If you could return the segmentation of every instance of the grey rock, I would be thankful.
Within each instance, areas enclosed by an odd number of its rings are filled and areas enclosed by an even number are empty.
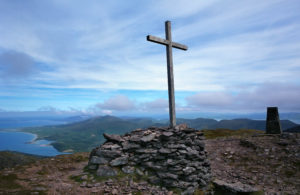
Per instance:
[[[156,135],[153,133],[146,136],[143,136],[141,139],[142,142],[148,142],[152,141],[155,137]]]
[[[158,160],[165,160],[167,158],[165,156],[161,155],[157,155],[153,157],[153,159]]]
[[[147,167],[154,170],[162,170],[163,169],[162,166],[154,164],[153,162],[149,161],[150,162],[146,162],[145,165]]]
[[[189,155],[197,155],[200,153],[196,150],[194,150],[190,147],[187,147],[186,149]]]
[[[187,124],[180,124],[178,125],[177,125],[173,128],[176,130],[182,130],[188,128]]]
[[[212,177],[210,173],[205,173],[207,174],[202,175],[202,179],[204,179],[206,181],[210,181],[211,177]]]
[[[198,179],[198,175],[189,175],[186,177],[186,181],[193,182],[197,181]]]
[[[130,166],[123,166],[125,167],[121,167],[123,168],[121,169],[124,173],[129,174],[130,174],[134,173],[135,169],[134,167]]]
[[[185,144],[188,146],[191,146],[195,143],[189,138],[185,140]]]
[[[198,182],[200,186],[206,186],[207,184],[205,180],[204,182],[204,180],[200,178]]]
[[[195,191],[195,187],[189,186],[191,187],[189,187],[184,191],[180,194],[182,195],[193,195]]]
[[[166,148],[161,148],[159,151],[159,153],[166,154],[170,154],[171,152],[171,150]]]
[[[106,157],[112,159],[110,158],[115,158],[121,156],[122,152],[118,150],[104,150],[100,148],[101,149],[98,149],[96,153],[98,155],[96,156],[102,157]]]
[[[86,175],[84,175],[79,179],[83,180],[87,180],[88,178],[88,176]]]
[[[136,156],[140,159],[150,158],[151,156],[151,154],[143,154],[138,156]]]
[[[98,165],[94,164],[89,164],[88,167],[89,170],[96,170],[98,167]]]
[[[194,141],[194,142],[198,147],[199,145],[200,149],[204,149],[205,145],[204,141],[197,139],[195,140]]]
[[[122,146],[124,150],[136,149],[141,147],[139,144],[131,143],[127,141],[123,142],[122,141]]]
[[[46,191],[47,189],[43,187],[36,187],[32,190],[37,191]]]
[[[187,147],[183,144],[168,144],[166,147],[170,149],[175,149],[180,148],[184,149]]]
[[[167,165],[169,166],[173,166],[179,163],[179,161],[177,160],[171,159],[167,159]]]
[[[197,170],[193,167],[185,167],[183,170],[183,172],[187,175],[188,175],[196,171]]]
[[[196,132],[196,130],[191,128],[185,128],[187,129],[182,129],[180,130],[186,133],[191,133]]]
[[[137,175],[142,176],[144,175],[143,171],[139,168],[135,168],[137,169],[135,170],[137,174]]]
[[[120,157],[119,157],[111,161],[110,164],[112,166],[117,166],[124,165],[128,163],[128,156],[122,156]]]
[[[182,154],[187,154],[187,151],[182,149],[177,151]]]
[[[178,188],[178,181],[173,179],[166,178],[165,177],[162,181],[165,186]]]
[[[178,175],[172,174],[173,173],[163,172],[159,172],[157,173],[160,178],[163,178],[166,179],[164,178],[176,180],[178,179]]]
[[[174,133],[169,131],[166,131],[161,134],[161,138],[164,139],[168,140],[170,137],[174,135]]]
[[[137,135],[132,135],[129,139],[129,141],[134,142],[140,142],[141,140],[141,136]]]
[[[177,165],[175,166],[169,167],[168,170],[172,172],[174,171],[175,172],[179,171],[183,169],[181,166]]]
[[[104,165],[100,165],[102,166],[99,166],[96,174],[98,175],[96,176],[115,176],[117,175],[117,171],[116,171],[112,168],[108,166]]]
[[[158,177],[154,176],[150,176],[148,179],[148,181],[152,184],[160,184],[161,182],[161,181]]]
[[[188,182],[184,181],[180,181],[179,180],[178,185],[177,187],[182,189],[186,189],[189,185],[192,185]]]
[[[151,154],[157,153],[157,149],[139,149],[135,151],[138,153],[144,153],[148,154],[153,153]]]
[[[101,146],[102,149],[107,149],[114,150],[120,148],[121,146],[117,144],[114,144],[110,142],[111,143],[106,143]]]
[[[193,161],[188,163],[187,162],[187,166],[196,168],[197,170],[201,170],[202,168],[202,163],[200,162],[196,162],[198,161],[194,162]]]
[[[117,142],[122,142],[125,140],[119,135],[113,135],[115,134],[110,135],[105,133],[103,133],[104,139],[105,137],[108,141]]]
[[[101,165],[109,163],[107,162],[109,161],[105,158],[96,156],[92,156],[92,157],[89,162],[92,164],[96,164]]]

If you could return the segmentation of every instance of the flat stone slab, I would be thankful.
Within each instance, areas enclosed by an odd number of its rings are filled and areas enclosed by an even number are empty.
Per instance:
[[[241,182],[233,183],[227,183],[224,181],[216,179],[216,180],[213,181],[214,186],[215,184],[216,190],[217,192],[221,192],[221,193],[233,195],[238,194],[242,194],[246,195],[249,194],[249,195],[256,192],[260,192],[258,189],[252,186],[245,184],[239,183]]]
[[[101,177],[102,176],[107,177],[111,176],[115,176],[117,175],[117,171],[116,171],[112,168],[108,166],[104,165],[103,166],[99,166],[96,174]]]
[[[103,133],[104,138],[110,141],[115,142],[120,142],[124,141],[123,137],[122,139],[120,135],[113,135],[115,134],[110,135],[105,133]]]
[[[108,160],[102,157],[92,156],[91,160],[90,158],[90,163],[93,164],[97,164],[101,165],[109,163],[108,162]]]

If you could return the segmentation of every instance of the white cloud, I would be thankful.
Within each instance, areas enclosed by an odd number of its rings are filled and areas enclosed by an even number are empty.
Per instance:
[[[144,102],[140,104],[142,105],[140,105],[143,109],[144,110],[150,112],[157,111],[159,110],[164,111],[168,110],[168,100],[160,98],[149,102]]]
[[[223,111],[238,112],[244,111],[249,112],[255,112],[264,111],[267,107],[274,106],[279,107],[280,110],[289,112],[294,111],[299,111],[300,107],[300,85],[296,85],[284,83],[271,82],[269,83],[265,83],[252,89],[244,89],[239,93],[234,95],[226,92],[222,93],[218,92],[213,93],[211,92],[200,92],[194,95],[186,97],[187,104],[186,109],[193,110],[219,111],[219,112]]]
[[[108,115],[112,115],[113,111],[111,110],[102,110],[102,114]]]
[[[194,95],[185,98],[188,104],[188,105],[192,106],[209,108],[211,107],[215,108],[219,106],[223,106],[227,107],[228,105],[233,103],[233,96],[227,93],[215,92],[201,92],[203,93],[198,93]]]
[[[102,103],[98,103],[96,106],[103,110],[121,111],[129,111],[135,109],[135,102],[131,100],[126,96],[122,95],[117,95],[112,97],[111,97]]]

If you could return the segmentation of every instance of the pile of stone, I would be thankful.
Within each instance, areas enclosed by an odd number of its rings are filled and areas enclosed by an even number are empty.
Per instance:
[[[92,150],[89,161],[88,169],[95,170],[98,176],[116,176],[120,170],[127,174],[135,174],[146,177],[150,183],[155,184],[163,185],[169,188],[180,188],[184,191],[192,192],[197,188],[205,188],[211,180],[211,173],[210,166],[205,149],[204,138],[203,133],[194,129],[189,128],[185,125],[178,125],[173,128],[163,128],[151,127],[147,129],[138,129],[124,135],[124,136],[103,134],[107,141],[102,145]]]

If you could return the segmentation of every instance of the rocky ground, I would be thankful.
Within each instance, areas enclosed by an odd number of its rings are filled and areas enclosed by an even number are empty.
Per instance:
[[[242,137],[236,136],[206,140],[206,148],[209,153],[209,155],[213,177],[231,184],[241,185],[245,184],[263,191],[267,194],[292,194],[290,195],[300,194],[300,133],[289,133],[291,134],[276,135],[272,135],[258,134],[258,135]]]
[[[234,136],[211,139],[206,140],[206,150],[208,151],[213,177],[228,184],[232,184],[236,186],[246,185],[262,190],[267,194],[299,194],[300,190],[300,134],[287,134],[280,136],[251,135],[243,136]],[[155,186],[149,184],[139,177],[130,177],[123,175],[117,178],[104,179],[95,177],[85,169],[88,161],[89,153],[77,153],[70,155],[63,155],[52,158],[41,159],[31,164],[7,169],[0,171],[0,194],[175,194],[179,192]],[[200,190],[196,193],[201,194]]]

